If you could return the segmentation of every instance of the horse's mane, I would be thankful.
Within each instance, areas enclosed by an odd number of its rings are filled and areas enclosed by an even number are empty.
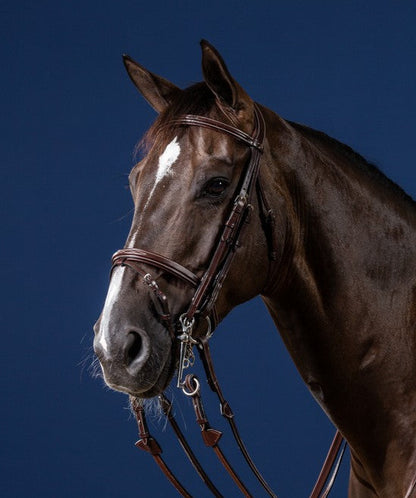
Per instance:
[[[289,121],[290,125],[302,134],[313,141],[323,145],[328,146],[336,153],[347,160],[351,164],[359,168],[367,174],[372,179],[388,190],[397,197],[412,205],[415,210],[416,202],[403,189],[390,179],[376,166],[368,161],[349,146],[337,140],[322,132],[301,124]]]

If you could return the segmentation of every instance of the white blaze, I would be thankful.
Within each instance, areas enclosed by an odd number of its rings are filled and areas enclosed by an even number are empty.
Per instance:
[[[176,136],[167,146],[165,150],[162,154],[159,159],[158,165],[158,169],[155,182],[158,183],[165,175],[169,173],[170,168],[174,163],[177,159],[180,153],[180,147]]]
[[[175,163],[179,156],[181,150],[176,136],[166,147],[164,151],[159,158],[158,164],[158,168],[156,174],[155,180],[144,207],[141,214],[143,214],[147,208],[150,200],[154,192],[157,185],[164,177],[173,175],[173,172],[171,170],[171,166]],[[136,231],[129,244],[129,247],[134,247],[136,240],[137,234],[139,226]]]
[[[118,299],[120,289],[123,276],[126,268],[124,267],[118,267],[114,269],[114,271],[110,283],[108,291],[103,310],[103,312],[100,324],[100,336],[99,342],[105,352],[108,352],[107,336],[109,332],[110,318],[112,310]]]
[[[145,210],[152,196],[157,185],[165,176],[172,175],[171,166],[175,163],[179,156],[180,152],[180,147],[176,136],[166,147],[166,148],[160,157],[159,157],[157,173],[156,174],[155,182],[150,193],[143,211]]]

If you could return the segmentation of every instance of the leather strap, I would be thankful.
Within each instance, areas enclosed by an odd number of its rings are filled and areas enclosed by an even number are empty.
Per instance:
[[[262,134],[264,128],[258,131],[257,135],[252,136],[235,127],[208,117],[187,114],[173,121],[174,124],[183,125],[188,125],[209,128],[213,130],[231,135],[243,142],[250,147],[253,147],[259,150],[259,152],[263,152],[263,142],[264,134]],[[255,113],[259,112],[255,104]]]
[[[244,132],[232,126],[204,117],[187,115],[174,121],[180,124],[201,126],[232,135],[247,144],[251,149],[251,156],[245,171],[240,191],[236,197],[230,214],[225,224],[219,241],[208,268],[203,277],[199,286],[196,291],[186,315],[187,319],[191,321],[197,312],[201,313],[205,316],[209,315],[228,272],[238,244],[240,233],[251,206],[252,194],[257,180],[261,153],[263,149],[262,145],[265,133],[265,125],[263,117],[256,104],[254,106],[255,128],[253,136],[248,135]]]
[[[320,473],[309,498],[326,498],[328,495],[334,483],[345,448],[345,441],[339,430],[337,430],[328,452]],[[334,472],[324,491],[325,483],[327,482],[330,472],[334,467]],[[340,455],[337,465],[335,463],[338,453]],[[344,445],[342,449],[341,448],[344,442]]]
[[[273,491],[256,466],[249,453],[239,433],[233,412],[230,405],[223,395],[214,367],[207,338],[204,338],[199,341],[199,352],[205,371],[209,386],[217,396],[220,402],[220,408],[221,414],[228,422],[231,428],[235,440],[239,448],[251,470],[265,490],[272,498],[277,498],[276,494]]]
[[[192,272],[178,263],[164,256],[157,253],[141,249],[133,248],[127,248],[117,251],[112,258],[113,266],[123,264],[127,261],[133,261],[139,263],[144,263],[167,272],[179,279],[195,287],[200,283],[200,279]]]
[[[206,473],[190,446],[176,421],[172,411],[172,403],[163,393],[159,397],[160,405],[185,453],[196,471],[208,488],[216,498],[223,498],[223,496],[214,485],[209,477]]]
[[[166,464],[161,456],[162,451],[156,440],[150,435],[144,414],[144,409],[140,402],[135,398],[131,398],[131,405],[135,413],[137,422],[140,439],[135,444],[138,448],[150,453],[164,474],[179,493],[185,498],[192,498],[192,496],[182,485]]]
[[[231,465],[220,448],[218,443],[223,433],[211,427],[207,418],[204,410],[200,393],[200,386],[199,382],[195,376],[191,374],[187,374],[185,381],[185,388],[184,393],[191,397],[196,417],[196,421],[201,429],[201,436],[206,446],[211,447],[226,470],[240,490],[246,498],[252,498],[252,496],[243,482]]]

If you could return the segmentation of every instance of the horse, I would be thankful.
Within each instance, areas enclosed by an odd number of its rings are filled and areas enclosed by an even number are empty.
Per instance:
[[[183,89],[144,68],[128,56],[123,56],[128,75],[144,98],[159,114],[141,142],[147,154],[130,172],[129,183],[135,206],[131,228],[124,249],[115,255],[109,289],[101,315],[95,325],[94,349],[109,387],[143,400],[162,394],[177,370],[181,370],[192,358],[192,343],[206,336],[209,322],[212,329],[236,306],[260,294],[305,384],[350,446],[349,498],[416,497],[416,205],[412,198],[354,150],[321,132],[284,119],[253,100],[232,76],[219,52],[205,40],[201,41],[203,81]]]

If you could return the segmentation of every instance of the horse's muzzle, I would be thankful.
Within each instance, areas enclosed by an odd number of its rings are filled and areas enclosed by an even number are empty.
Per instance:
[[[94,351],[100,362],[106,382],[112,387],[119,389],[125,386],[124,391],[132,381],[135,385],[139,377],[149,360],[150,352],[149,338],[145,331],[136,327],[130,327],[127,332],[120,332],[109,337],[105,336],[106,331],[101,329],[99,320],[94,328],[95,332],[94,347]]]
[[[151,397],[157,395],[165,388],[173,373],[171,346],[171,342],[167,333],[162,333],[157,336],[159,340],[150,337],[146,331],[136,326],[125,326],[107,328],[99,319],[94,327],[95,336],[94,341],[94,351],[100,363],[106,384],[113,389],[141,397]]]

